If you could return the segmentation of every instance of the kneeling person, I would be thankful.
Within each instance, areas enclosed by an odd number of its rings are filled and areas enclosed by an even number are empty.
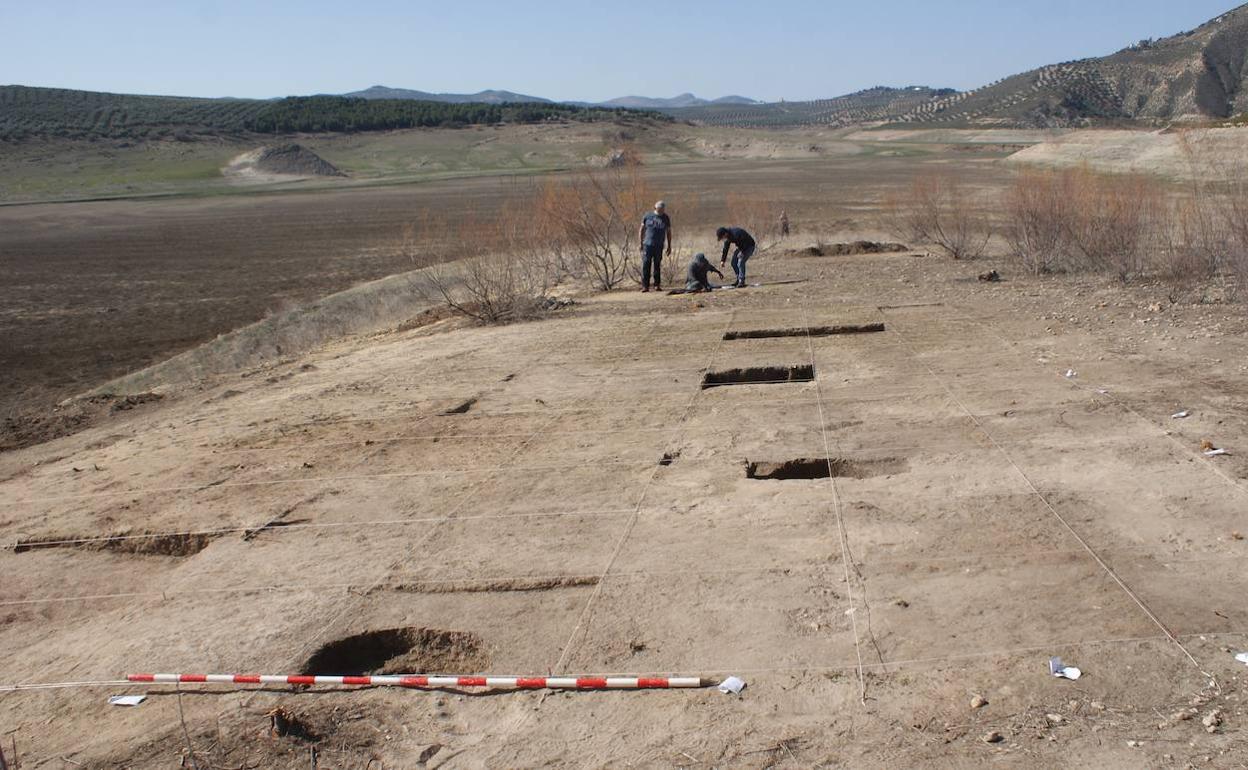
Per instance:
[[[704,254],[698,253],[693,258],[689,265],[687,273],[686,291],[693,292],[711,291],[712,287],[709,283],[709,273],[713,272],[723,279],[723,274],[708,261]]]
[[[737,227],[719,227],[716,233],[717,240],[724,242],[721,258],[721,267],[727,260],[730,247],[736,247],[732,259],[732,265],[736,278],[734,285],[738,287],[744,287],[746,279],[746,262],[755,253],[756,243],[752,236],[744,229]]]

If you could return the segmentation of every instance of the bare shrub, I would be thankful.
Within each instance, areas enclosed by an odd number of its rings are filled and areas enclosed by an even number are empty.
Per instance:
[[[1177,256],[1184,239],[1177,236],[1159,182],[1143,176],[1097,174],[1085,169],[1069,169],[1054,171],[1020,171],[1006,194],[1004,236],[1013,253],[1032,274],[1064,270],[1112,271],[1124,283],[1146,272],[1154,245],[1169,243]],[[1194,218],[1180,221],[1195,229],[1198,223]]]
[[[885,197],[882,209],[882,222],[885,228],[899,238],[914,244],[924,244],[936,249],[954,259],[975,259],[983,255],[992,233],[988,219],[974,200],[968,186],[961,183],[951,172],[922,173],[902,193]]]
[[[1202,189],[1178,199],[1171,204],[1159,224],[1159,241],[1157,249],[1157,259],[1160,277],[1169,283],[1179,292],[1185,292],[1215,277],[1227,252],[1229,239],[1226,225],[1215,199]]]
[[[1085,169],[1062,172],[1071,178],[1064,191],[1070,196],[1070,228],[1071,256],[1087,268],[1112,272],[1125,283],[1146,270],[1153,225],[1159,218],[1163,209],[1159,182],[1143,176],[1097,174]]]
[[[1003,234],[1012,252],[1030,273],[1037,275],[1054,271],[1063,265],[1068,249],[1068,236],[1069,222],[1072,216],[1070,199],[1065,190],[1067,178],[1055,172],[1029,171],[1018,173],[1007,193],[1005,200],[1005,223]]]
[[[495,217],[483,220],[468,218],[462,222],[448,241],[459,259],[452,261],[439,260],[426,268],[422,293],[460,315],[485,323],[504,323],[536,316],[559,276],[557,265],[548,246],[547,230],[551,225],[540,216],[541,199],[539,197],[507,203]]]
[[[504,323],[534,317],[539,313],[552,285],[552,274],[549,261],[532,254],[515,255],[491,253],[473,256],[453,262],[436,265],[428,269],[427,290],[444,305],[458,314],[485,323]]]
[[[408,261],[413,269],[419,269],[452,258],[455,232],[445,214],[433,214],[427,211],[421,211],[403,226],[397,249],[399,254]]]
[[[540,199],[540,220],[548,231],[549,242],[557,246],[561,260],[573,263],[576,273],[586,275],[599,290],[612,290],[628,276],[631,263],[637,259],[640,246],[637,240],[638,218],[654,203],[654,196],[639,165],[633,164],[600,169],[586,168],[564,178],[550,180]]]
[[[1248,185],[1238,180],[1226,194],[1223,208],[1228,237],[1225,258],[1227,268],[1237,281],[1238,291],[1242,294],[1248,295]]]
[[[730,224],[746,229],[755,239],[758,251],[765,252],[778,244],[782,239],[780,216],[784,208],[776,195],[762,193],[747,194],[739,193],[728,193],[725,197],[725,205]]]
[[[1236,163],[1219,150],[1211,132],[1187,130],[1179,133],[1178,141],[1189,167],[1189,209],[1186,213],[1187,260],[1191,262],[1198,278],[1211,278],[1224,273],[1234,278],[1241,294],[1248,291],[1248,186],[1244,181],[1242,157]]]

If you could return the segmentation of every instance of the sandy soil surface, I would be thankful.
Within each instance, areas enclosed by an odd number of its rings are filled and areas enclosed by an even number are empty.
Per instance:
[[[0,207],[0,384],[0,416],[23,401],[45,406],[196,346],[221,334],[348,287],[417,267],[400,249],[407,227],[420,239],[426,222],[443,218],[454,227],[488,218],[506,204],[537,194],[542,178],[495,176],[375,188],[157,201],[113,201]],[[723,224],[725,192],[762,196],[787,209],[798,231],[870,218],[879,197],[912,179],[921,167],[906,158],[847,157],[785,161],[721,160],[648,168],[655,194],[666,197],[675,220],[677,245],[712,250],[714,226]],[[1006,178],[999,163],[959,158],[958,168],[973,184],[998,185]],[[694,222],[688,210],[693,200],[709,220]]]
[[[333,345],[299,360],[180,393],[53,443],[0,456],[0,592],[0,684],[114,680],[133,670],[291,673],[333,665],[367,671],[421,666],[453,673],[673,673],[748,681],[739,698],[708,690],[553,694],[200,688],[182,694],[121,684],[0,693],[0,734],[15,738],[23,767],[170,767],[186,761],[188,736],[201,767],[855,766],[1242,766],[1246,755],[1239,651],[1248,649],[1248,514],[1247,323],[1234,307],[1158,307],[1147,288],[1127,293],[1094,280],[975,282],[984,267],[902,254],[826,258],[766,254],[750,262],[760,288],[684,298],[624,291],[595,297],[543,321],[500,328],[433,327]],[[700,387],[708,370],[813,365],[814,381]],[[725,332],[883,322],[881,333],[724,340]],[[777,463],[821,459],[838,478],[749,479],[745,462]],[[1085,672],[1078,682],[1049,675],[1053,654]],[[147,692],[140,708],[108,707],[109,694]],[[282,738],[269,735],[274,709],[298,727]],[[1202,439],[1233,452],[1206,459]]]
[[[1019,151],[1010,157],[1010,163],[1062,167],[1087,167],[1100,171],[1157,174],[1179,178],[1234,179],[1248,171],[1248,128],[1219,128],[1182,131],[1095,130],[1070,132]]]

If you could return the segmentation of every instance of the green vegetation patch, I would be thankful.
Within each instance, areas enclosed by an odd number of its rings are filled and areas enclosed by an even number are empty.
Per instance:
[[[13,142],[36,138],[109,139],[170,139],[190,141],[204,137],[253,133],[266,134],[376,131],[408,128],[540,123],[556,121],[609,121],[632,117],[656,120],[671,120],[657,112],[539,103],[499,104],[457,103],[330,96],[292,97],[274,101],[128,95],[19,86],[0,86],[0,140]]]

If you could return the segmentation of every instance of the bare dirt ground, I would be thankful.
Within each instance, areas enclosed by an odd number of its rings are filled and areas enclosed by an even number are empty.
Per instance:
[[[109,201],[0,207],[0,390],[0,417],[20,406],[43,407],[180,352],[277,311],[416,266],[400,252],[405,226],[420,226],[430,211],[454,224],[490,216],[507,201],[533,194],[542,184],[541,178],[496,176],[377,188],[166,200]],[[723,160],[653,168],[649,172],[653,185],[671,200],[679,239],[701,238],[699,249],[714,246],[705,233],[721,221],[693,222],[682,216],[681,201],[696,196],[711,217],[723,211],[725,192],[768,195],[787,208],[798,228],[865,219],[879,194],[910,179],[918,168],[911,160],[865,155],[795,162]],[[989,159],[959,162],[969,178],[991,186],[1003,177]]]
[[[1127,292],[1093,279],[974,281],[985,267],[904,254],[818,257],[766,253],[749,263],[762,288],[683,298],[623,291],[591,298],[547,320],[501,328],[432,327],[332,345],[302,359],[177,394],[50,444],[0,455],[0,646],[0,684],[115,680],[133,670],[292,673],[328,666],[374,671],[420,666],[455,673],[625,673],[741,676],[750,684],[738,698],[710,690],[548,694],[202,688],[183,693],[116,685],[0,693],[0,735],[15,739],[24,767],[172,767],[210,767],[854,766],[1238,767],[1247,757],[1240,651],[1247,649],[1248,393],[1243,313],[1223,306],[1159,306],[1147,286]],[[814,381],[701,387],[705,374],[747,366],[813,366]],[[883,333],[724,340],[725,332],[883,322]],[[838,478],[749,479],[745,462],[778,463],[820,459]],[[134,710],[106,706],[107,695],[146,691],[150,700]],[[1085,671],[1079,682],[1049,676],[1052,654]],[[274,708],[297,727],[271,737]],[[1233,453],[1208,459],[1198,450],[1205,439]]]
[[[221,198],[156,202],[129,201],[18,206],[0,209],[0,259],[6,279],[0,290],[0,384],[5,395],[0,411],[20,396],[64,398],[179,352],[279,309],[412,267],[398,252],[402,226],[416,218],[420,206],[433,200],[421,187],[379,191]],[[439,205],[458,216],[475,206],[492,206],[507,191],[505,180],[460,181],[453,189],[437,191]]]

